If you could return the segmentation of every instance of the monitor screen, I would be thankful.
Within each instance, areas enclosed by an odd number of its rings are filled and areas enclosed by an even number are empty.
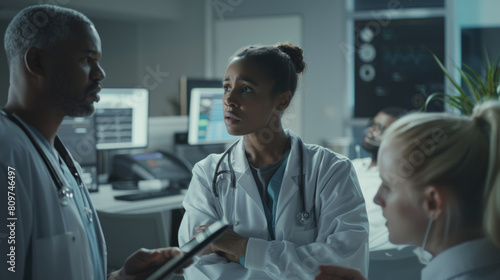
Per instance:
[[[95,115],[88,117],[65,117],[58,130],[57,134],[71,154],[75,161],[79,163],[83,171],[82,180],[89,191],[96,191],[98,187],[97,180],[97,157],[96,142],[95,119]]]
[[[190,101],[191,93],[194,88],[222,88],[222,79],[215,79],[193,78],[189,78],[183,75],[180,79],[180,115],[189,115],[190,105]]]
[[[134,148],[143,148],[147,146],[148,124],[149,93],[147,89],[137,88],[105,88],[100,91],[100,101],[95,104],[96,112],[95,111],[97,134],[97,149],[102,150],[111,149]]]
[[[205,144],[214,144],[229,143],[234,141],[239,137],[230,135],[227,131],[224,121],[222,100],[223,96],[223,88],[193,88],[191,92],[190,101],[188,139],[188,143],[192,145]]]

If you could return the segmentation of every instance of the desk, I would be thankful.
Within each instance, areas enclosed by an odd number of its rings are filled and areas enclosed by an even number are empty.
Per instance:
[[[115,199],[114,196],[127,194],[137,192],[133,190],[114,190],[110,184],[100,185],[98,192],[90,193],[91,200],[96,210],[111,213],[133,213],[135,214],[144,213],[173,210],[182,208],[182,202],[184,198],[186,190],[182,190],[181,194],[177,195],[142,200],[134,201],[124,201]]]
[[[182,218],[182,205],[186,190],[184,190],[178,195],[133,201],[116,200],[113,196],[128,194],[136,192],[136,190],[115,190],[109,185],[99,185],[99,191],[90,193],[91,199],[96,210],[100,212],[105,212],[100,214],[100,221],[106,241],[108,250],[108,269],[117,269],[121,267],[127,257],[139,248],[156,248],[170,246],[178,246],[177,237],[178,228]],[[160,217],[152,221],[153,217]]]

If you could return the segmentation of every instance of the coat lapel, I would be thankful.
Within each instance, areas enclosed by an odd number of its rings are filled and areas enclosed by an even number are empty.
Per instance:
[[[298,137],[294,135],[291,131],[287,131],[290,137],[291,141],[291,149],[286,169],[285,170],[285,176],[284,176],[278,201],[276,217],[277,222],[283,214],[287,211],[292,211],[287,206],[292,198],[297,195],[300,196],[299,190],[300,172],[300,149],[304,149],[303,144],[298,141]],[[297,207],[293,207],[296,208],[301,209],[301,204]],[[306,172],[305,167],[304,169],[304,173]],[[304,163],[304,167],[307,166]],[[305,180],[305,174],[304,177]]]
[[[256,184],[251,170],[245,155],[243,142],[243,138],[234,148],[234,156],[232,156],[231,161],[235,172],[236,178],[236,187],[245,192],[248,197],[256,206],[262,213],[263,216],[265,216],[262,202],[261,197]],[[246,210],[249,211],[249,209]]]

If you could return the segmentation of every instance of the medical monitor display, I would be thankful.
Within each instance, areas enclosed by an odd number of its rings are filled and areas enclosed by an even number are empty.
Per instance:
[[[147,89],[137,88],[105,88],[100,91],[100,101],[95,104],[96,111],[97,149],[101,150],[112,149],[135,148],[143,148],[147,146],[148,124],[149,93]]]
[[[216,144],[229,143],[234,141],[239,137],[230,135],[227,131],[224,121],[222,100],[223,96],[223,88],[193,88],[191,92],[190,101],[189,119],[188,142],[190,145],[211,144]]]
[[[75,161],[79,163],[82,169],[83,173],[81,174],[82,180],[89,191],[97,191],[98,187],[97,180],[97,158],[95,124],[95,115],[87,117],[65,117],[59,127],[57,134],[65,146],[69,151]]]

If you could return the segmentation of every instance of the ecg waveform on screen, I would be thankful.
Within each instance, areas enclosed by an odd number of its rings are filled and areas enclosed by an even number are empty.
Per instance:
[[[430,59],[430,54],[423,51],[407,50],[403,51],[399,50],[400,51],[384,51],[382,57],[383,63],[388,63],[393,66],[400,64],[412,64],[416,66],[419,66],[426,63]]]

